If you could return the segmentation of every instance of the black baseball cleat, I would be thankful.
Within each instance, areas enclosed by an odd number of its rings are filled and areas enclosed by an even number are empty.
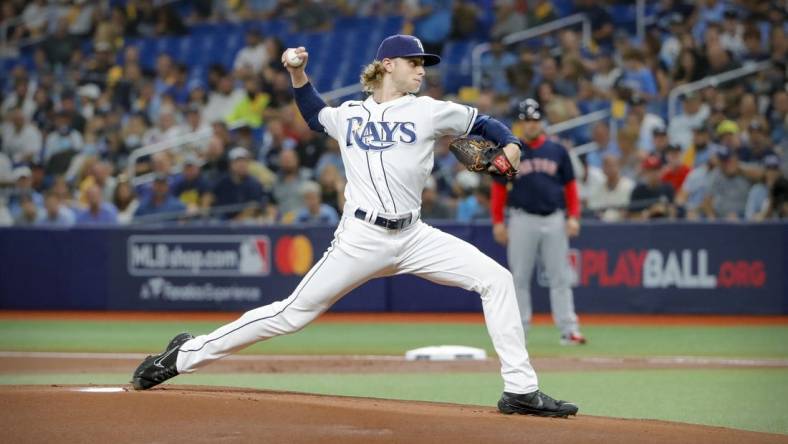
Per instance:
[[[160,354],[146,357],[133,373],[132,384],[135,390],[146,390],[178,375],[176,364],[179,348],[187,341],[194,338],[190,333],[181,333],[174,337],[168,344],[165,350]]]
[[[538,390],[534,392],[526,394],[517,394],[504,392],[498,403],[498,408],[501,413],[508,414],[519,414],[540,416],[547,417],[567,417],[571,415],[576,415],[579,409],[577,405],[566,401],[556,400]]]

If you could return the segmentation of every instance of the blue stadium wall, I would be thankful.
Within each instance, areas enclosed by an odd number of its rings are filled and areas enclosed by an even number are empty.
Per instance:
[[[331,227],[286,228],[282,227],[178,227],[174,228],[78,228],[63,230],[0,228],[0,309],[175,310],[216,310],[241,311],[287,297],[314,262],[318,261],[334,235]],[[691,223],[605,224],[586,222],[581,237],[572,241],[568,262],[575,284],[576,307],[582,313],[788,314],[788,290],[785,285],[788,224]],[[335,311],[458,312],[481,311],[479,296],[454,288],[442,287],[408,275],[371,281],[352,291],[331,309]],[[438,227],[477,245],[480,249],[505,265],[505,249],[493,242],[489,225],[445,224]],[[534,279],[534,308],[541,313],[550,310],[543,274],[536,272]]]

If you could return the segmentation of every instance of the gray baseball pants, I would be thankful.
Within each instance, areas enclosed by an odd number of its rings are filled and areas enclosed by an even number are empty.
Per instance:
[[[523,327],[527,332],[532,316],[531,291],[532,274],[538,257],[540,256],[549,282],[551,310],[555,324],[563,335],[579,331],[578,319],[575,311],[568,264],[568,239],[565,229],[564,211],[558,211],[546,216],[534,215],[521,210],[512,208],[510,212],[507,251],[509,266],[513,276]]]

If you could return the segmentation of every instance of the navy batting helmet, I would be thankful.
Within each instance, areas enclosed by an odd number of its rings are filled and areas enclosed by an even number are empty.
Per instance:
[[[518,104],[517,111],[517,117],[519,120],[534,121],[538,121],[542,119],[542,114],[540,106],[538,102],[532,98],[528,98]]]

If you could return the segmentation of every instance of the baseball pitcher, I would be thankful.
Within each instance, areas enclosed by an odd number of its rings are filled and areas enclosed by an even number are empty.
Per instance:
[[[369,96],[363,101],[347,101],[336,107],[327,106],[310,83],[305,71],[309,55],[304,47],[287,49],[281,59],[290,74],[295,100],[304,119],[314,131],[324,132],[338,141],[348,180],[345,191],[346,205],[332,242],[323,255],[286,299],[247,312],[238,319],[208,334],[195,337],[187,334],[176,335],[163,353],[146,358],[132,375],[135,389],[147,389],[181,373],[187,373],[265,339],[301,330],[344,295],[372,278],[402,274],[413,274],[437,283],[475,291],[481,295],[487,328],[501,363],[504,391],[498,405],[500,412],[563,417],[576,414],[578,407],[574,404],[553,399],[538,389],[537,378],[528,357],[511,273],[472,245],[432,227],[420,220],[421,194],[433,165],[433,144],[442,135],[476,135],[495,142],[499,148],[488,159],[488,170],[497,174],[511,172],[512,166],[519,163],[520,143],[504,125],[468,106],[416,96],[424,80],[425,67],[440,63],[437,55],[425,53],[420,41],[411,35],[392,35],[380,43],[375,60],[363,70],[361,81]]]

